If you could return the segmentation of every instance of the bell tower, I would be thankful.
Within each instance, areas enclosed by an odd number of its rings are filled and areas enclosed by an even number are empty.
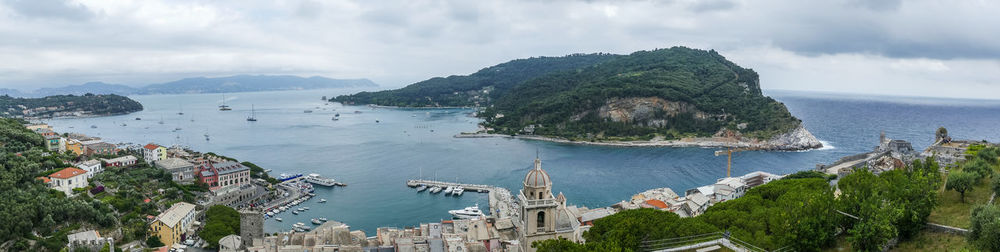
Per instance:
[[[523,189],[518,197],[520,202],[524,230],[522,231],[526,237],[542,234],[547,234],[555,231],[556,215],[558,204],[551,191],[552,183],[549,176],[541,167],[541,161],[537,156],[534,162],[534,168],[528,172],[523,182]]]

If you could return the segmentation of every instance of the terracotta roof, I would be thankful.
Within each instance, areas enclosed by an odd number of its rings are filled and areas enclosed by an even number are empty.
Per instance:
[[[161,146],[154,144],[150,143],[150,144],[145,145],[143,148],[147,149],[152,150],[159,148]]]
[[[70,168],[65,168],[57,172],[50,175],[49,177],[52,178],[66,179],[85,174],[87,172],[86,171],[78,168],[72,167],[68,167]]]
[[[50,183],[51,181],[51,179],[47,177],[37,177],[36,179],[42,180],[45,183]]]
[[[646,204],[653,206],[657,208],[662,209],[668,208],[667,204],[662,201],[654,199],[649,200],[645,201]]]

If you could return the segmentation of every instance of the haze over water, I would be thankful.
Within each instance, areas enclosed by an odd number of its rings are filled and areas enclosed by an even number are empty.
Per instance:
[[[692,148],[642,148],[587,146],[495,138],[459,139],[451,137],[459,132],[475,130],[478,119],[468,117],[468,109],[373,109],[363,106],[326,105],[319,97],[351,93],[357,90],[335,89],[227,94],[232,111],[217,111],[222,94],[153,95],[131,96],[145,106],[144,111],[122,116],[48,120],[58,132],[77,132],[104,138],[108,142],[157,143],[165,145],[182,144],[202,152],[212,152],[250,162],[272,170],[272,177],[282,173],[319,173],[350,185],[338,188],[317,187],[317,198],[326,198],[329,202],[321,205],[312,200],[301,205],[312,209],[299,215],[280,213],[285,222],[266,221],[265,232],[288,230],[293,223],[321,217],[343,222],[372,236],[377,227],[389,226],[402,227],[449,218],[448,211],[479,203],[486,210],[487,195],[469,192],[458,198],[417,192],[405,186],[406,179],[423,178],[505,186],[516,194],[524,175],[530,169],[537,150],[541,156],[543,167],[553,179],[553,191],[564,193],[571,204],[602,207],[627,199],[635,193],[658,187],[670,187],[680,193],[687,189],[711,183],[725,175],[725,157],[713,156],[714,149]],[[819,163],[830,163],[843,156],[869,151],[876,143],[880,131],[884,130],[890,138],[907,140],[920,150],[933,142],[933,131],[940,126],[946,127],[955,139],[1000,140],[1000,101],[868,97],[845,99],[832,95],[779,92],[766,92],[785,104],[815,136],[829,145],[824,149],[799,152],[742,152],[734,155],[733,176],[759,170],[780,174],[812,169]],[[245,121],[252,103],[259,121],[252,123]],[[336,112],[342,114],[339,121],[330,120]],[[314,113],[303,113],[308,108]]]

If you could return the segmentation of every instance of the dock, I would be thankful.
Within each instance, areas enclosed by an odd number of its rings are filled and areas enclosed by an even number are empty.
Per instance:
[[[422,185],[430,187],[436,186],[444,188],[451,186],[455,187],[460,186],[464,188],[468,192],[488,193],[489,197],[489,215],[498,218],[509,218],[520,219],[519,211],[514,198],[510,191],[506,188],[495,186],[479,184],[470,184],[428,180],[415,179],[406,181],[407,187],[416,187]]]
[[[477,184],[468,184],[452,182],[448,182],[428,180],[423,180],[417,179],[415,180],[408,180],[406,184],[409,187],[416,187],[420,185],[425,185],[429,187],[437,186],[439,187],[446,188],[450,186],[455,187],[460,186],[464,188],[466,192],[477,192],[486,193],[490,191],[495,188],[494,186]]]

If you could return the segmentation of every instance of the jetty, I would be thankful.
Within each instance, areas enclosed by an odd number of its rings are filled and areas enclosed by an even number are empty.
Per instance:
[[[406,184],[409,187],[416,187],[420,185],[424,185],[430,187],[436,186],[446,188],[450,186],[455,187],[460,186],[464,188],[466,192],[474,192],[487,193],[496,187],[492,186],[479,184],[468,184],[452,182],[437,181],[429,180],[424,180],[416,179],[414,180],[408,180]]]
[[[466,192],[471,192],[488,193],[489,204],[490,208],[489,215],[498,218],[519,218],[518,209],[513,196],[508,189],[501,187],[479,184],[470,184],[451,182],[416,179],[407,180],[406,185],[411,188],[423,185],[429,187],[437,186],[443,188],[451,186],[456,187],[460,186],[464,188]]]

